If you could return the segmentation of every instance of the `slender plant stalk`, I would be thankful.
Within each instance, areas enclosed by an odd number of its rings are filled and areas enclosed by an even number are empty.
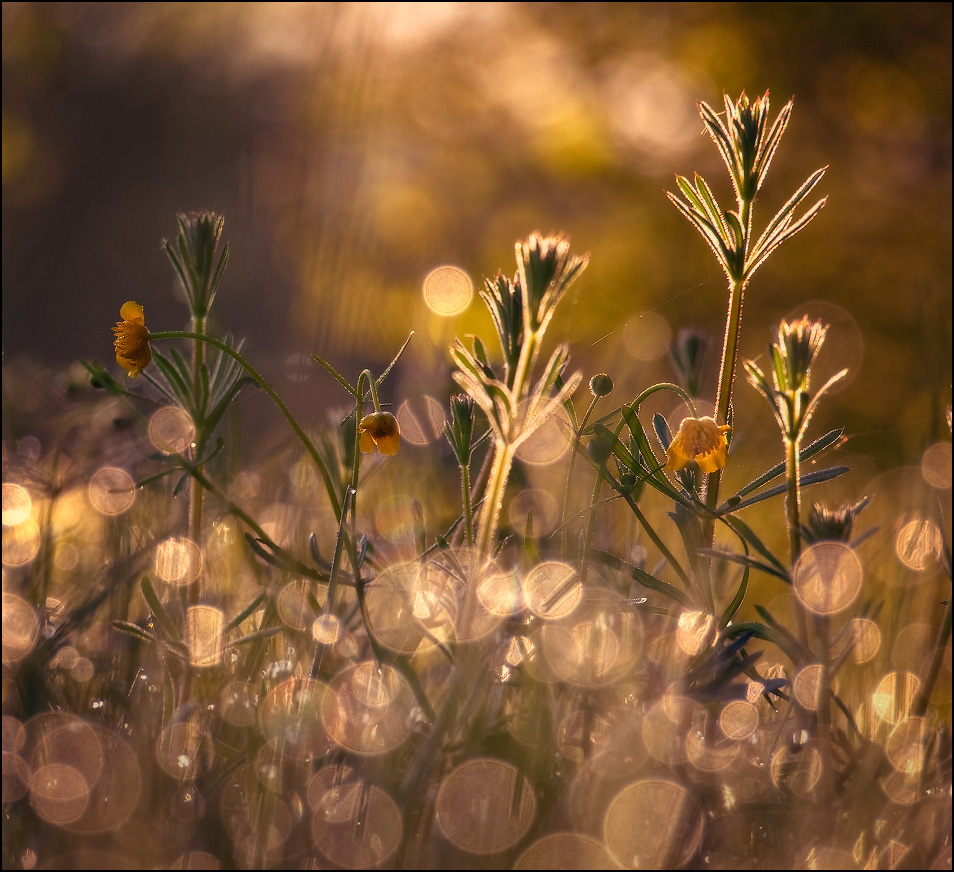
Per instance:
[[[735,280],[729,284],[729,300],[716,406],[716,421],[720,426],[728,423],[735,372],[737,365],[741,328],[743,299],[746,282],[742,280]],[[718,506],[719,490],[722,470],[721,469],[707,475],[706,505],[713,510]],[[706,535],[707,543],[711,548],[714,533],[714,522],[708,522]]]
[[[488,481],[487,491],[482,508],[478,531],[477,550],[483,559],[489,557],[493,548],[499,517],[502,507],[504,493],[515,454],[515,449],[512,443],[499,439],[495,443],[495,454]]]
[[[800,515],[800,463],[799,459],[800,445],[800,437],[785,439],[786,449],[786,466],[788,485],[786,506],[787,510],[791,565],[793,569],[801,554]]]
[[[926,713],[930,697],[939,674],[947,644],[950,639],[952,631],[952,598],[949,592],[947,602],[929,668],[922,682],[921,688],[913,708],[913,714],[918,717],[923,717]]]
[[[464,542],[467,547],[473,547],[474,543],[474,535],[472,513],[473,515],[470,470],[470,463],[460,463],[463,517]]]
[[[561,516],[561,552],[565,560],[568,551],[569,539],[569,530],[567,524],[571,494],[571,487],[577,452],[576,448],[580,443],[580,438],[599,399],[599,396],[593,396],[574,436],[575,445],[568,462],[567,477]],[[598,487],[591,503],[594,506],[598,496]],[[598,477],[597,482],[600,483],[602,477]]]
[[[478,532],[477,549],[479,555],[485,559],[489,557],[492,551],[502,508],[505,489],[516,452],[515,446],[511,440],[511,433],[504,437],[498,437],[495,441],[495,451],[480,519]],[[531,364],[534,358],[538,342],[537,334],[528,330],[514,372],[511,386],[512,396],[518,400],[523,396],[526,382],[529,376]]]
[[[201,547],[203,488],[197,476],[192,476],[190,488],[190,516],[189,527],[191,540]],[[193,377],[193,396],[197,404],[200,395],[201,383],[201,371],[204,361],[204,354],[205,346],[201,341],[193,343],[192,373]],[[191,320],[192,332],[202,335],[206,332],[207,318],[193,314]],[[189,585],[188,596],[191,605],[197,605],[199,598],[199,582],[197,578]],[[198,434],[197,445],[202,443],[202,434]],[[204,421],[197,422],[197,426],[204,427]]]

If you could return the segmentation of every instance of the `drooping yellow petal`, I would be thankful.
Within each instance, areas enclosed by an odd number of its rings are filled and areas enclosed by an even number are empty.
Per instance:
[[[144,315],[144,310],[142,306],[136,302],[130,300],[123,304],[120,311],[120,316],[122,320],[129,321],[143,325],[145,324]]]
[[[363,431],[360,433],[359,446],[360,453],[369,454],[375,452],[375,443],[370,433]]]
[[[724,468],[727,461],[727,442],[726,433],[731,429],[726,425],[718,425],[712,417],[688,418],[683,420],[667,451],[666,470],[679,471],[694,462],[703,473],[711,473]]]
[[[370,453],[376,449],[384,455],[392,456],[398,453],[400,446],[400,429],[397,420],[391,413],[380,411],[369,414],[363,417],[359,425],[360,438],[359,448],[362,453]]]
[[[120,314],[122,318],[112,329],[115,335],[114,346],[117,363],[122,367],[131,378],[135,378],[151,361],[151,350],[149,344],[149,334],[144,321],[143,307],[134,301],[127,301],[121,308]]]

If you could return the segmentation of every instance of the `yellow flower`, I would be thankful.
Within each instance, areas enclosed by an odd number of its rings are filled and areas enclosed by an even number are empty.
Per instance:
[[[400,429],[396,418],[389,412],[378,411],[365,416],[361,420],[359,426],[360,437],[359,448],[362,453],[373,453],[376,448],[381,454],[392,456],[398,453],[400,446]]]
[[[122,319],[112,329],[116,335],[114,345],[117,363],[124,369],[131,378],[135,378],[151,361],[151,352],[149,344],[149,334],[145,326],[143,307],[134,301],[127,301],[121,308],[120,315]]]
[[[683,469],[694,461],[702,472],[711,473],[724,468],[727,458],[727,441],[726,434],[731,428],[726,425],[718,425],[712,417],[684,418],[667,451],[666,469],[675,472]]]

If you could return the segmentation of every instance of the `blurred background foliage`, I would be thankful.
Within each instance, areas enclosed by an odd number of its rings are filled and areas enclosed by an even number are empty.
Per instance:
[[[756,230],[817,167],[831,165],[818,191],[830,198],[818,220],[770,259],[747,292],[742,355],[762,358],[779,318],[806,313],[832,323],[821,365],[852,368],[825,425],[844,425],[869,472],[917,460],[923,448],[945,435],[951,378],[951,4],[945,3],[3,3],[3,348],[6,362],[67,373],[74,357],[112,361],[110,328],[126,298],[143,302],[151,330],[177,329],[187,322],[186,306],[171,301],[174,276],[159,243],[175,234],[176,213],[209,208],[224,214],[233,257],[215,312],[219,328],[249,338],[249,353],[269,376],[301,387],[297,403],[346,399],[309,356],[317,352],[351,377],[367,365],[380,371],[412,329],[417,335],[391,382],[388,403],[430,392],[444,402],[452,386],[447,348],[455,335],[489,334],[489,319],[478,301],[451,319],[426,307],[421,282],[439,264],[458,265],[479,285],[484,275],[513,271],[513,243],[534,230],[567,232],[577,253],[590,252],[590,266],[549,335],[572,344],[571,367],[613,375],[620,403],[655,381],[672,379],[666,345],[683,327],[703,327],[713,335],[709,389],[713,396],[726,303],[724,278],[702,241],[665,198],[676,174],[702,173],[726,203],[726,175],[697,115],[697,99],[719,107],[723,93],[773,94],[773,114],[794,95],[794,117],[768,180]],[[769,424],[755,392],[740,384],[736,403]]]

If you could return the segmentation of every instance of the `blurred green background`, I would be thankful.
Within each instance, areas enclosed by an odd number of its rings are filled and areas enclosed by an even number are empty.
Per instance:
[[[727,207],[731,197],[724,169],[698,118],[695,102],[772,92],[773,114],[792,96],[796,107],[756,214],[756,230],[819,166],[831,166],[817,190],[829,204],[808,228],[781,248],[755,276],[746,299],[742,355],[762,356],[779,317],[807,313],[832,323],[822,366],[853,368],[828,417],[849,429],[851,449],[880,467],[918,460],[922,448],[949,434],[944,416],[951,392],[951,3],[3,3],[3,349],[6,359],[64,369],[76,357],[112,362],[110,328],[126,298],[144,303],[150,329],[179,329],[188,319],[160,241],[176,235],[176,213],[209,208],[223,213],[234,254],[214,311],[220,328],[247,337],[250,356],[273,378],[301,379],[315,401],[345,398],[307,356],[320,353],[352,377],[365,366],[381,369],[412,330],[417,332],[386,399],[432,393],[443,402],[453,386],[446,350],[454,335],[490,332],[479,300],[454,318],[435,315],[423,303],[422,280],[437,265],[456,264],[478,284],[499,269],[513,273],[513,243],[533,230],[565,232],[591,262],[550,336],[571,342],[571,366],[616,377],[619,402],[656,380],[672,378],[664,346],[684,326],[712,332],[711,394],[725,315],[725,282],[705,244],[664,197],[676,174],[702,173]],[[771,423],[749,387],[740,385],[737,398]]]

